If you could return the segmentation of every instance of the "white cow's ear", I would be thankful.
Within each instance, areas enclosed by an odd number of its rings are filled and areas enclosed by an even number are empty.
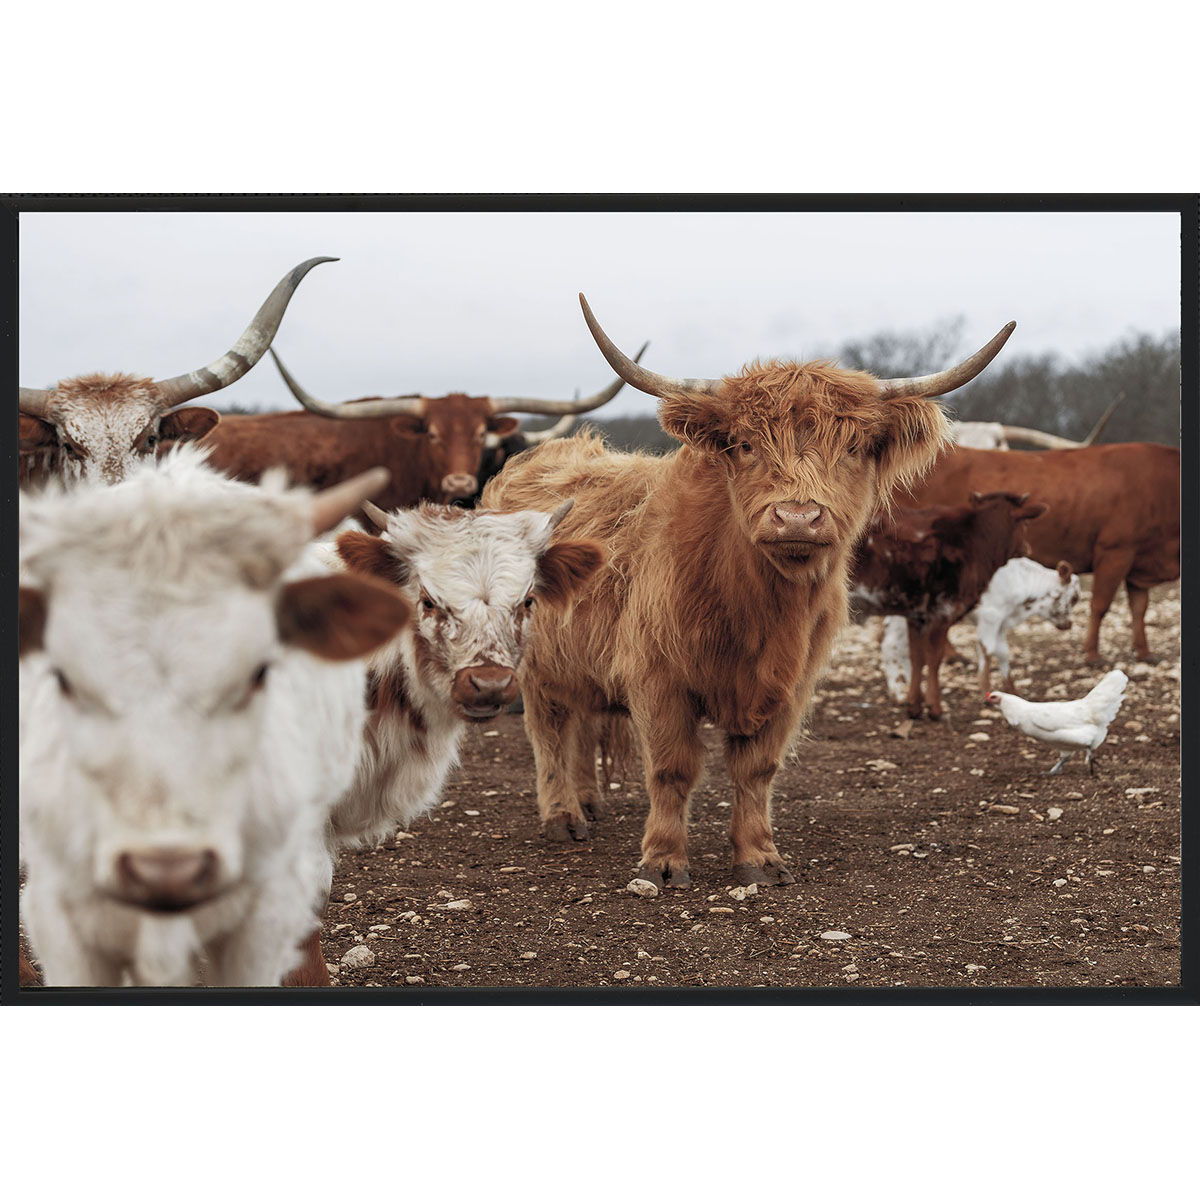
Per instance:
[[[412,606],[396,589],[361,576],[347,573],[296,580],[281,588],[276,610],[277,625],[281,641],[328,660],[343,661],[365,656],[386,643],[412,620]]]
[[[30,587],[20,586],[19,591],[19,657],[42,648],[47,610],[45,595],[42,591]]]

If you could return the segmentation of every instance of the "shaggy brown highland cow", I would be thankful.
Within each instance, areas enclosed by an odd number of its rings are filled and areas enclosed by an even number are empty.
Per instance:
[[[859,536],[893,491],[927,469],[947,440],[947,422],[934,397],[962,385],[979,373],[1003,346],[1012,324],[962,365],[926,378],[883,381],[822,362],[754,364],[724,380],[670,379],[637,366],[609,341],[581,297],[589,327],[609,363],[629,384],[660,398],[659,421],[685,445],[665,458],[611,452],[594,436],[546,443],[515,458],[484,492],[485,508],[550,510],[567,497],[575,501],[556,536],[593,539],[605,547],[609,559],[566,612],[546,613],[533,630],[521,673],[527,728],[535,751],[539,806],[546,835],[555,840],[587,838],[587,816],[599,812],[594,754],[605,715],[628,714],[642,751],[650,805],[638,877],[658,885],[688,886],[687,808],[702,768],[701,721],[709,720],[724,733],[726,760],[735,794],[730,831],[735,880],[763,884],[793,882],[773,839],[770,809],[773,776],[805,713],[836,633],[846,620],[848,567]]]

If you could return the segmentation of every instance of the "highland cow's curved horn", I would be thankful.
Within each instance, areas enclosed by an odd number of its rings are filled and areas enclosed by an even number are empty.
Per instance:
[[[317,536],[331,529],[361,506],[370,497],[387,484],[391,473],[384,467],[375,467],[339,484],[330,487],[313,496],[311,514],[313,536]]]
[[[565,436],[575,424],[577,418],[573,413],[564,416],[552,426],[544,430],[538,431],[523,431],[525,439],[528,445],[532,446],[557,437]]]
[[[1003,425],[1002,427],[1006,440],[1011,441],[1023,442],[1046,449],[1070,449],[1079,448],[1085,444],[1039,430],[1023,427]]]
[[[933,397],[944,395],[966,384],[979,375],[1000,351],[1017,325],[1014,321],[1008,323],[980,350],[956,366],[934,374],[918,377],[881,380],[881,398],[885,399],[914,396]]]
[[[579,297],[585,319],[592,335],[604,357],[625,382],[650,395],[661,398],[665,395],[686,392],[698,394],[714,394],[720,390],[723,381],[716,379],[696,379],[668,377],[640,367],[636,359],[630,359],[609,339],[594,316],[582,292]]]
[[[222,389],[237,381],[259,361],[275,336],[291,298],[302,280],[313,267],[322,263],[339,261],[332,257],[324,256],[310,259],[298,265],[278,283],[251,322],[229,351],[206,366],[190,373],[157,382],[163,410]]]
[[[50,390],[19,387],[19,411],[29,416],[43,419],[47,419],[49,401],[52,394]]]
[[[620,391],[626,382],[625,378],[618,378],[605,388],[589,397],[580,399],[577,394],[573,401],[558,401],[516,397],[496,398],[493,402],[493,411],[497,414],[516,412],[550,415],[571,415],[591,411],[611,401]],[[632,361],[636,364],[650,345],[646,341]]]
[[[421,415],[425,412],[425,399],[417,397],[398,397],[331,403],[319,400],[303,389],[287,369],[272,347],[270,354],[285,383],[296,399],[308,410],[327,417],[343,419],[358,419],[393,416],[402,414]]]
[[[382,531],[387,529],[389,522],[388,514],[369,500],[364,500],[361,506],[364,512],[374,525]]]

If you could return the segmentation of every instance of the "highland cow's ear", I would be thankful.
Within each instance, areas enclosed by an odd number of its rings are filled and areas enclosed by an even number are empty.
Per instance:
[[[384,580],[393,584],[401,584],[407,581],[408,566],[395,555],[389,543],[382,538],[361,531],[346,531],[337,538],[336,547],[339,555],[350,571]]]
[[[213,409],[202,407],[191,407],[176,410],[165,415],[161,420],[159,426],[159,436],[165,440],[188,441],[201,438],[220,422],[220,414]]]
[[[941,407],[936,401],[922,398],[900,398],[885,401],[885,427],[876,444],[875,451],[878,464],[880,498],[886,501],[892,492],[916,480],[928,470],[949,442],[949,424]]]
[[[537,574],[534,592],[539,599],[554,606],[564,605],[577,596],[586,584],[605,562],[606,557],[601,545],[588,541],[563,541],[550,546],[538,557]]]
[[[709,452],[721,452],[727,448],[729,427],[727,406],[709,397],[680,396],[664,399],[659,403],[658,413],[660,424],[665,432],[688,445]]]

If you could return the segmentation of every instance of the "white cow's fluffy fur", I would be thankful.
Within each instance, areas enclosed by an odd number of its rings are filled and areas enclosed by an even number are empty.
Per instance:
[[[411,705],[407,710],[380,708],[369,720],[355,783],[334,813],[333,829],[340,844],[370,844],[433,808],[450,770],[456,765],[465,722],[449,694],[457,671],[484,661],[515,670],[520,663],[524,640],[524,602],[535,589],[538,559],[550,543],[552,516],[538,512],[499,513],[425,507],[391,513],[383,537],[409,574],[400,588],[414,605],[417,620],[367,661],[381,693],[400,687]],[[321,546],[331,568],[341,562],[334,547]],[[424,609],[422,595],[438,605],[437,612]]]
[[[21,505],[21,583],[42,589],[49,600],[44,649],[22,659],[21,820],[23,857],[28,874],[21,911],[48,985],[181,985],[195,982],[202,957],[206,983],[273,986],[295,964],[297,944],[315,926],[332,871],[326,831],[329,810],[351,781],[365,717],[363,663],[327,663],[279,642],[273,608],[281,580],[328,573],[308,539],[311,500],[276,477],[257,487],[227,480],[204,467],[202,454],[183,448],[160,463],[138,466],[122,484],[41,495]],[[213,901],[178,915],[151,915],[109,897],[119,851],[170,845],[217,850],[224,892]],[[271,664],[261,689],[249,684],[262,663]]]
[[[1070,629],[1072,608],[1080,597],[1079,578],[1073,573],[1065,585],[1056,571],[1027,558],[1010,559],[993,576],[978,605],[964,619],[976,625],[977,640],[976,649],[978,667],[982,673],[989,656],[995,657],[1000,676],[1006,681],[1011,681],[1011,663],[1007,632],[1027,620],[1043,619],[1062,629]],[[907,625],[903,617],[885,617],[881,650],[881,663],[889,694],[901,702],[907,694],[910,668]]]

